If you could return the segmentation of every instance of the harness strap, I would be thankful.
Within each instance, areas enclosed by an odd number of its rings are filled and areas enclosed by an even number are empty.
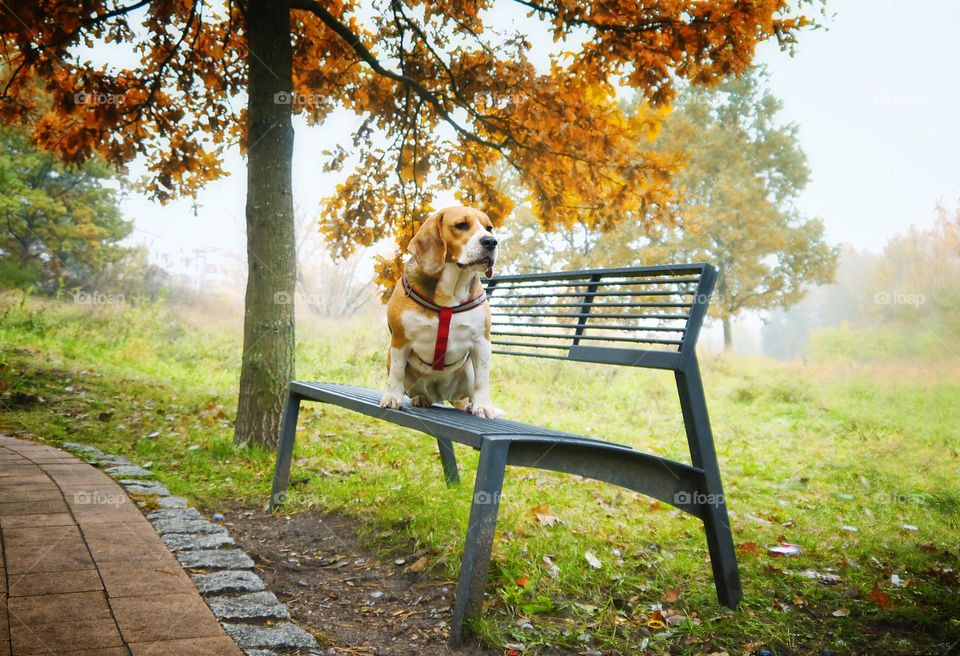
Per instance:
[[[447,349],[451,320],[453,314],[469,311],[487,302],[485,290],[461,304],[450,307],[438,305],[422,296],[413,289],[406,277],[402,276],[401,280],[406,294],[420,305],[439,314],[439,321],[433,359],[431,365],[433,370],[442,371],[445,367],[444,361]]]

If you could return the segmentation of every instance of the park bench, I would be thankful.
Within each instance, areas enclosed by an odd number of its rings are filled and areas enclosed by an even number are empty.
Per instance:
[[[692,464],[687,464],[634,450],[627,446],[509,420],[479,418],[449,407],[414,408],[407,403],[398,411],[379,407],[381,391],[340,384],[296,381],[289,385],[271,497],[271,509],[283,502],[288,483],[300,402],[305,400],[333,404],[425,433],[437,439],[444,476],[451,485],[459,480],[453,441],[478,449],[480,454],[449,639],[453,645],[462,643],[464,620],[479,611],[484,595],[506,465],[519,466],[574,474],[638,491],[690,514],[703,521],[719,603],[734,609],[743,595],[695,347],[716,278],[715,268],[704,263],[500,276],[490,279],[486,286],[492,313],[492,353],[620,365],[673,371]],[[509,398],[500,401],[509,408]]]

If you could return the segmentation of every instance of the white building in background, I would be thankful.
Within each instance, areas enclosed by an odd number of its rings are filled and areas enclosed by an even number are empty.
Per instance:
[[[150,262],[168,272],[176,285],[201,295],[211,294],[215,295],[242,298],[246,274],[246,258],[244,254],[228,249],[206,245],[185,248],[181,243],[175,243],[154,234],[136,230],[130,244],[144,247],[148,250]]]

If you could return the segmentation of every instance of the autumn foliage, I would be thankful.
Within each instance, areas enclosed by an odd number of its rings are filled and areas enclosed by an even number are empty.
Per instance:
[[[595,228],[613,225],[630,215],[656,221],[671,195],[663,181],[678,168],[676,158],[644,147],[657,133],[673,91],[674,74],[706,85],[746,68],[759,42],[774,37],[787,48],[807,21],[783,0],[677,0],[600,2],[384,2],[369,8],[355,2],[291,1],[295,85],[286,101],[313,124],[321,124],[335,109],[346,108],[364,119],[352,139],[325,157],[325,167],[344,170],[344,180],[323,209],[323,230],[339,255],[392,234],[403,246],[433,200],[432,189],[455,189],[464,202],[478,204],[499,221],[513,206],[500,189],[490,166],[502,158],[518,170],[535,212],[544,225],[583,223]],[[149,164],[149,190],[160,200],[196,193],[207,181],[221,176],[224,149],[234,143],[246,148],[243,102],[247,71],[243,4],[176,0],[146,2],[23,0],[6,2],[0,13],[0,32],[5,52],[0,120],[30,124],[39,144],[69,161],[83,161],[97,152],[119,167],[142,155]],[[497,27],[498,17],[509,11],[526,21],[546,23],[560,51],[538,68],[532,56],[536,49],[527,35]],[[640,90],[649,104],[629,117],[622,110],[615,90],[624,84]],[[124,65],[91,61],[89,47],[103,43],[128,52]]]

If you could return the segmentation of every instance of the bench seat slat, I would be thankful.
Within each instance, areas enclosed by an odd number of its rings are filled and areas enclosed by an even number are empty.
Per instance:
[[[611,443],[545,427],[503,419],[480,418],[451,407],[435,405],[427,408],[418,408],[405,403],[401,410],[386,409],[379,406],[382,390],[373,390],[356,386],[336,383],[295,381],[290,384],[290,390],[304,398],[336,405],[417,430],[435,437],[441,437],[474,447],[478,446],[482,437],[500,435],[522,435],[573,439],[606,444]],[[629,450],[630,446],[618,445]]]

